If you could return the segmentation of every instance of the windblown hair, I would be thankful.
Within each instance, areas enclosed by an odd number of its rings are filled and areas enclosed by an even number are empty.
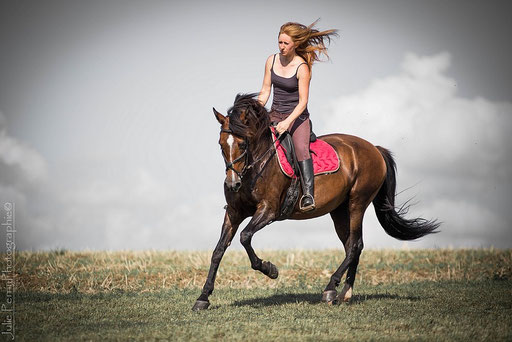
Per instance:
[[[251,143],[251,148],[254,154],[257,155],[263,153],[268,146],[267,142],[270,143],[270,118],[267,111],[256,98],[258,94],[238,94],[235,99],[234,104],[228,111],[229,123],[230,130],[235,134],[247,138]]]
[[[319,21],[317,20],[308,26],[303,25],[299,23],[291,22],[286,23],[280,27],[279,35],[284,33],[290,36],[296,47],[296,53],[305,60],[310,70],[311,70],[312,66],[315,61],[320,61],[319,55],[324,54],[328,59],[327,48],[324,41],[327,41],[330,45],[331,37],[338,36],[337,30],[333,29],[322,31],[315,29],[314,25]]]

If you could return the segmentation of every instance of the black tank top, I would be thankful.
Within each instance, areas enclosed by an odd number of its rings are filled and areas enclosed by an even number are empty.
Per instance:
[[[304,62],[298,65],[296,72],[292,77],[288,78],[277,75],[274,71],[273,68],[275,62],[276,54],[274,57],[271,69],[271,83],[273,86],[273,101],[271,109],[280,113],[291,113],[299,103],[298,79],[297,76],[298,69]],[[307,106],[301,114],[302,115],[308,115]]]

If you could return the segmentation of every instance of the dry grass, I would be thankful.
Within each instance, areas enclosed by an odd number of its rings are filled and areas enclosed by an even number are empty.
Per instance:
[[[16,255],[16,277],[17,289],[22,291],[56,293],[76,292],[92,294],[109,291],[136,291],[140,292],[155,291],[171,288],[199,288],[204,284],[210,263],[211,252],[142,251],[98,252],[74,252],[59,250],[48,252],[21,252]],[[367,250],[362,253],[356,284],[375,285],[385,283],[399,284],[420,281],[505,279],[512,279],[512,250],[475,249],[477,250]],[[216,288],[272,288],[290,286],[304,286],[310,288],[319,284],[326,284],[331,274],[340,264],[344,255],[340,250],[309,251],[305,250],[292,250],[288,251],[264,251],[259,254],[265,260],[270,260],[278,266],[280,273],[278,280],[271,280],[250,268],[248,258],[244,251],[228,251],[221,264],[216,282]]]

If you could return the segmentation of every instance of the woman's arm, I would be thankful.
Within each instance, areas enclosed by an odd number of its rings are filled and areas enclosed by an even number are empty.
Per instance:
[[[297,78],[298,76],[299,98],[299,102],[287,119],[280,122],[276,127],[277,131],[281,134],[290,128],[294,121],[300,116],[307,106],[309,94],[309,88],[311,76],[308,66],[304,64],[299,67]]]
[[[258,96],[258,101],[264,106],[265,106],[269,98],[271,90],[271,72],[270,70],[272,65],[273,55],[272,55],[268,57],[268,58],[265,65],[265,69],[263,83],[261,90]]]

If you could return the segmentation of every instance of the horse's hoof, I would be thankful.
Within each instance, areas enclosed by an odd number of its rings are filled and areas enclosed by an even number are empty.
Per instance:
[[[274,279],[278,278],[279,272],[278,273],[278,269],[275,265],[268,261],[265,261],[264,264],[265,264],[267,269],[268,269],[268,273],[265,273],[269,278]]]
[[[210,305],[209,301],[197,300],[194,305],[192,309],[193,311],[197,311],[206,310],[209,306]]]
[[[342,302],[349,303],[351,300],[353,291],[351,286],[347,284],[345,284],[342,290],[337,299],[340,303]]]
[[[322,302],[325,302],[331,304],[336,304],[332,302],[337,298],[337,291],[335,290],[327,290],[322,293]]]

